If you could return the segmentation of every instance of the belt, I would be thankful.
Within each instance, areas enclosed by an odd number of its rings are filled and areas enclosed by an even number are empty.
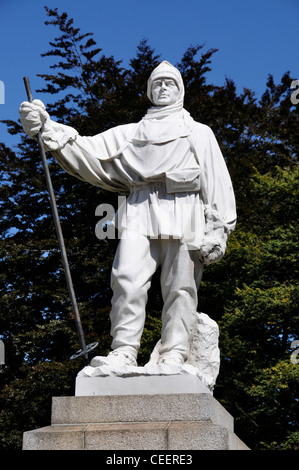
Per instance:
[[[162,179],[161,180],[135,183],[131,186],[131,193],[137,191],[143,190],[147,190],[156,191],[162,189],[166,190],[166,186],[165,181],[166,180]]]

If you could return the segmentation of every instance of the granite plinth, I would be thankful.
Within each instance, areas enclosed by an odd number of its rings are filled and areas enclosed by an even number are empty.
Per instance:
[[[233,418],[210,393],[166,393],[162,394],[87,396],[63,397],[53,397],[51,425],[43,428],[24,433],[23,450],[204,450],[248,450],[247,446],[235,435],[233,427]]]

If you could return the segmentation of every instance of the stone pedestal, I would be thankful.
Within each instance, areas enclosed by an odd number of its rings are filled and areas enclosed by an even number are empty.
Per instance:
[[[177,377],[167,377],[170,381],[166,388],[166,381],[158,387],[159,393],[153,393],[151,378],[146,378],[144,382],[137,385],[138,377],[130,377],[131,381],[118,377],[118,382],[112,386],[121,393],[114,394],[98,393],[105,384],[105,377],[81,378],[76,385],[76,397],[54,397],[52,401],[52,414],[50,426],[24,433],[23,450],[153,450],[157,451],[174,450],[248,450],[248,448],[234,433],[232,417],[213,396],[211,392],[195,377],[188,377],[194,383],[191,393],[184,390],[182,378],[187,376]],[[79,396],[85,390],[86,396]]]

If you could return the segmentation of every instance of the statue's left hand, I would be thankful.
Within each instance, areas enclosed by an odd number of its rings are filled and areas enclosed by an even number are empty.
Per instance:
[[[222,240],[218,242],[212,241],[207,238],[203,240],[203,243],[200,250],[200,257],[201,257],[204,264],[218,263],[216,261],[220,261],[223,256],[224,256],[226,247],[226,243]]]
[[[199,256],[204,264],[209,264],[214,263],[218,261],[224,256],[226,249],[226,242],[228,237],[228,233],[226,225],[219,215],[217,209],[212,209],[209,205],[205,205],[205,223],[206,221],[205,234],[199,252]]]
[[[224,256],[226,249],[227,234],[224,229],[224,227],[219,227],[218,229],[212,230],[206,234],[204,238],[200,249],[199,254],[204,264],[209,264],[214,263],[220,260]]]
[[[210,241],[205,241],[207,242],[204,242],[201,248],[200,253],[201,256],[204,264],[209,264],[217,262],[221,260],[225,253],[225,250],[226,246],[222,244],[217,244],[211,245]]]

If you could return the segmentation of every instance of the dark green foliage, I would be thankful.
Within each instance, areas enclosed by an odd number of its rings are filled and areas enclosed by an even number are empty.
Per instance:
[[[207,267],[199,294],[199,309],[219,322],[222,363],[214,395],[235,417],[237,434],[250,446],[257,449],[298,449],[298,400],[299,366],[290,362],[291,342],[298,337],[298,165],[298,109],[290,100],[292,78],[286,73],[277,85],[270,75],[264,93],[259,103],[250,89],[237,94],[234,82],[228,79],[221,88],[210,84],[207,79],[215,49],[204,51],[204,46],[190,46],[177,65],[182,73],[186,90],[185,107],[196,120],[211,126],[217,137],[232,177],[238,208],[238,226],[229,239],[227,254],[220,263]],[[10,133],[21,137],[17,153],[0,144],[1,209],[0,276],[0,330],[6,349],[6,368],[0,375],[0,403],[1,449],[20,449],[23,431],[49,425],[51,396],[73,394],[75,374],[83,367],[81,359],[70,363],[69,358],[79,347],[41,163],[36,144],[25,136],[18,122],[5,121]],[[148,75],[161,59],[143,38],[127,70],[113,57],[106,57],[95,42],[91,33],[82,34],[67,14],[46,8],[49,25],[59,29],[60,35],[50,43],[51,49],[43,55],[53,57],[52,74],[43,75],[45,86],[41,92],[52,94],[52,102],[46,107],[54,119],[74,127],[83,135],[93,135],[116,125],[139,121],[150,104],[145,94]],[[110,271],[118,240],[98,240],[95,235],[95,209],[103,201],[117,207],[117,195],[91,186],[66,174],[49,155],[49,163],[78,303],[87,343],[99,341],[95,354],[107,354],[110,348]],[[145,364],[160,335],[162,302],[157,272],[149,294],[148,314],[139,357],[140,364]]]

